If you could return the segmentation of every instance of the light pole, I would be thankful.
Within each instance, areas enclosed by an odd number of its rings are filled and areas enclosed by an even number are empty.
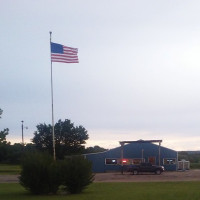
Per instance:
[[[23,129],[23,123],[24,121],[22,119],[21,123],[22,121],[22,127],[21,125],[22,129],[22,144],[24,147],[24,142]]]
[[[21,123],[22,121],[21,129],[22,127],[22,144],[24,147],[24,132],[23,134],[24,130],[23,122],[24,122],[22,119]],[[28,129],[28,127],[24,127],[27,129]]]

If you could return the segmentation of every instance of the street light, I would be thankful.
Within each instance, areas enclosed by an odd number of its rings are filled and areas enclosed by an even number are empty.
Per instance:
[[[22,121],[22,126],[21,124],[22,130],[22,144],[24,147],[24,133],[23,135],[24,128],[27,129],[28,129],[28,127],[24,127],[23,124],[24,121],[22,119],[21,123]]]

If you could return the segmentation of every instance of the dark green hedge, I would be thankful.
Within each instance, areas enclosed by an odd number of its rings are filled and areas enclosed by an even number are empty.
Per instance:
[[[24,156],[22,163],[22,170],[20,176],[20,184],[33,194],[56,194],[60,186],[68,193],[81,193],[89,184],[93,182],[93,175],[91,169],[91,163],[82,156],[77,156],[68,158],[65,160],[58,161],[54,161],[52,157],[48,154],[44,153],[29,153]]]

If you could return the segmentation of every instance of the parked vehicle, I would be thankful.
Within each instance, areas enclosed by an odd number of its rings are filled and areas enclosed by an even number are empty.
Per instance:
[[[141,172],[151,172],[156,174],[159,175],[164,171],[164,167],[162,166],[153,165],[150,163],[142,163],[138,165],[133,165],[129,166],[127,170],[128,172],[132,172],[134,176],[135,175],[136,175],[140,173]]]

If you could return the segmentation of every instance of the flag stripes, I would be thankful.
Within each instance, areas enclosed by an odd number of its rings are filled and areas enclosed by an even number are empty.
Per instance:
[[[78,49],[76,48],[69,47],[62,45],[54,43],[51,43],[51,61],[54,62],[71,63],[79,63],[78,56]]]

